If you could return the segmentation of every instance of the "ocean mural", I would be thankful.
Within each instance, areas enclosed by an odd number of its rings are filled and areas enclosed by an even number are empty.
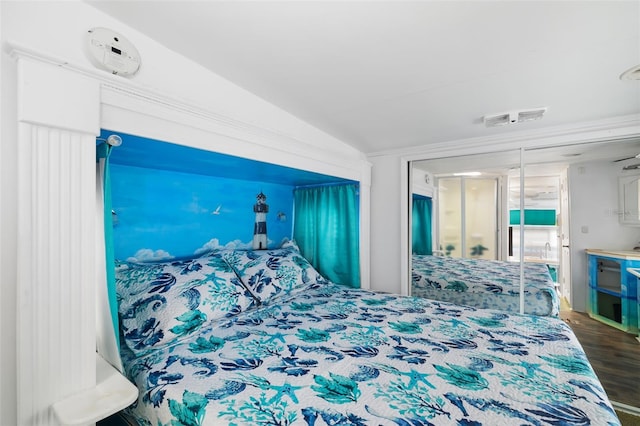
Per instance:
[[[232,249],[253,249],[255,240],[257,247],[276,248],[293,235],[294,207],[294,188],[311,187],[353,182],[345,179],[251,159],[244,158],[124,133],[116,132],[123,142],[110,152],[110,168],[114,227],[113,234],[115,259],[145,262],[170,260],[197,255],[222,247]],[[97,142],[104,140],[115,131],[102,129]]]
[[[269,249],[277,247],[292,236],[293,198],[293,186],[226,178],[200,174],[147,168],[111,163],[113,217],[114,221],[114,250],[116,259],[143,262],[168,260],[201,254],[219,248],[248,249],[254,248],[254,241]],[[257,215],[260,215],[262,233],[256,238]],[[268,195],[269,203],[265,202]]]

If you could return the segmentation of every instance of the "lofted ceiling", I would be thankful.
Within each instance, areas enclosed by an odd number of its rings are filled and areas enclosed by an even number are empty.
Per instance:
[[[482,137],[590,122],[640,113],[640,81],[620,80],[619,75],[640,63],[640,3],[636,1],[287,1],[145,1],[92,1],[88,3],[225,78],[368,154],[476,137]],[[490,128],[485,127],[482,120],[485,115],[541,107],[549,108],[541,120]]]

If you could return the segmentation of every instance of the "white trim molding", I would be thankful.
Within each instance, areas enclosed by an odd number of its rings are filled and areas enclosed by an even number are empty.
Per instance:
[[[187,111],[179,105],[175,107],[165,103],[158,103],[143,94],[130,91],[116,90],[110,85],[103,85],[101,94],[102,110],[101,127],[110,131],[127,133],[162,141],[284,166],[369,183],[370,175],[365,171],[372,166],[365,159],[351,158],[337,152],[325,151],[309,144],[297,143],[295,139],[274,137],[274,134],[266,134],[252,126],[244,127],[235,122],[227,123],[200,112]]]
[[[360,181],[370,184],[369,178],[371,165],[366,159],[365,154],[346,144],[340,150],[330,146],[319,146],[291,135],[209,110],[188,101],[169,96],[154,88],[147,87],[100,70],[89,69],[14,43],[9,45],[12,56],[29,59],[53,66],[64,72],[98,83],[102,112],[98,126],[111,130],[133,133],[141,136],[247,158],[265,161],[261,156],[266,153],[272,163]],[[152,123],[138,123],[140,119],[152,120]]]
[[[17,417],[19,425],[38,425],[55,424],[49,407],[57,401],[69,395],[91,387],[95,384],[95,293],[94,284],[95,216],[91,208],[95,202],[95,135],[20,122],[18,154],[18,215],[17,332]]]
[[[17,265],[17,420],[19,425],[47,425],[56,423],[50,407],[56,401],[95,385],[95,228],[95,139],[99,130],[99,85],[81,76],[70,74],[49,64],[18,57],[18,115],[17,226],[18,230]]]
[[[591,142],[626,140],[640,137],[640,114],[616,117],[600,120],[534,130],[504,133],[499,135],[495,135],[448,141],[413,147],[369,153],[366,157],[389,156],[403,156],[411,160],[418,160],[431,158],[466,155],[511,150],[554,147],[558,146],[580,144]]]

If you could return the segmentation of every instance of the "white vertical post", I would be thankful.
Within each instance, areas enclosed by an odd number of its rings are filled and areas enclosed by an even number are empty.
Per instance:
[[[524,315],[524,231],[525,209],[525,191],[524,193],[525,185],[525,173],[524,148],[520,148],[520,206],[519,204],[520,212],[520,223],[519,227],[520,231],[520,245],[519,249],[520,267],[520,313]]]
[[[95,138],[99,130],[99,84],[55,66],[18,58],[17,222],[18,236],[17,259],[17,348],[17,421],[19,425],[51,425],[58,423],[50,407],[55,402],[77,392],[93,387],[96,383],[95,350],[95,253],[96,249],[95,198]]]
[[[19,166],[18,243],[18,401],[18,420],[20,424],[55,424],[48,407],[68,395],[95,385],[95,271],[92,253],[95,249],[95,215],[86,211],[95,201],[95,144],[93,136],[28,124],[21,124],[19,130],[18,162]]]
[[[360,271],[360,287],[364,289],[371,289],[370,274],[370,185],[368,180],[364,180],[360,182],[359,189],[360,196],[359,197],[360,205],[359,210],[360,214],[359,229],[359,249]]]

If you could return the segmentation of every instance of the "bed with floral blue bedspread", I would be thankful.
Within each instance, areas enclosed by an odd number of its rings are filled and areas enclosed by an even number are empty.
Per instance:
[[[412,283],[411,294],[414,296],[446,301],[458,304],[499,310],[516,313],[520,313],[520,263],[493,260],[424,255],[412,255]],[[525,282],[524,293],[525,298],[524,313],[545,316],[559,316],[559,298],[547,265],[539,263],[524,263],[524,278]]]
[[[618,419],[574,334],[564,322],[556,318],[528,316],[462,306],[420,298],[399,296],[343,287],[325,281],[293,247],[281,250],[217,252],[195,259],[158,264],[117,263],[117,274],[122,330],[122,350],[127,375],[140,389],[138,400],[124,412],[132,423],[143,425],[464,425],[619,425]]]

